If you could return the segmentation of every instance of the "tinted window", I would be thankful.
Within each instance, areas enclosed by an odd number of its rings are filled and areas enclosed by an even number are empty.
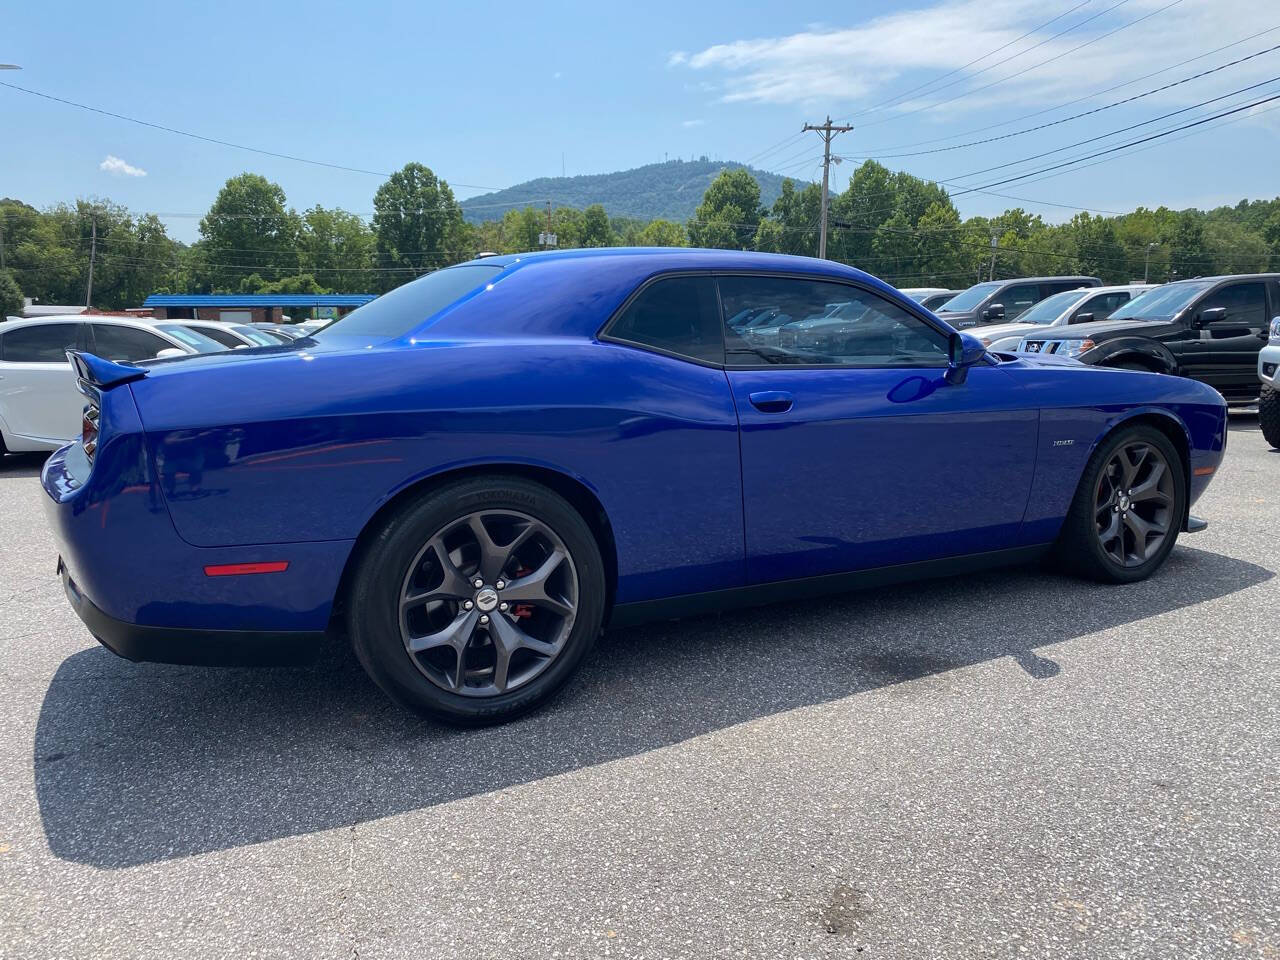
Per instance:
[[[332,335],[391,338],[403,336],[427,319],[493,279],[504,267],[499,264],[468,264],[435,271],[386,293],[313,334],[319,340]]]
[[[1117,291],[1092,297],[1085,301],[1072,315],[1071,322],[1079,322],[1081,314],[1091,314],[1091,320],[1101,320],[1106,318],[1119,307],[1130,300],[1130,294],[1126,291]]]
[[[1208,295],[1197,307],[1199,314],[1210,308],[1221,307],[1226,308],[1226,317],[1220,322],[1262,328],[1267,324],[1266,311],[1265,288],[1262,282],[1232,284],[1221,288]]]
[[[997,302],[1004,306],[1004,321],[1012,321],[1040,300],[1040,284],[1016,284],[1003,289],[993,300],[993,305]]]
[[[1063,291],[1080,289],[1083,286],[1096,286],[1091,282],[1086,282],[1078,278],[1070,278],[1068,279],[1044,282],[1041,285],[1042,295],[1046,296]]]
[[[749,308],[769,316],[768,322],[738,328],[726,327],[726,361],[731,365],[808,364],[873,367],[896,366],[942,366],[947,362],[947,337],[907,311],[876,294],[855,287],[823,281],[775,277],[721,277],[719,283],[725,315],[732,317]]]
[[[44,324],[9,330],[3,334],[3,358],[6,362],[49,363],[67,363],[66,352],[76,347],[77,323]]]
[[[243,341],[239,338],[229,331],[216,328],[204,327],[199,327],[196,331],[220,344],[229,348],[233,348],[243,345]]]
[[[714,281],[709,276],[661,278],[645,287],[611,326],[607,332],[610,337],[709,362],[721,363],[725,360]]]
[[[171,348],[172,345],[153,333],[136,328],[113,324],[93,323],[91,352],[104,359],[120,362],[127,361],[139,361],[152,359],[162,350]]]

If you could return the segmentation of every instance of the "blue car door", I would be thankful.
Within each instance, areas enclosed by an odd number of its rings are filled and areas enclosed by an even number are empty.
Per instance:
[[[739,415],[747,577],[754,584],[1015,547],[1032,480],[1039,414],[999,366],[979,364],[961,385],[945,382],[948,334],[868,288],[814,279],[734,275],[718,279],[725,316],[748,308],[773,308],[794,316],[808,316],[832,302],[854,301],[829,321],[811,324],[783,343],[753,341],[750,330],[726,329],[726,370]]]

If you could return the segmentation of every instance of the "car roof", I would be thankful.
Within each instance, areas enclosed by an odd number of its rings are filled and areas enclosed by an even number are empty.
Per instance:
[[[1182,278],[1169,282],[1169,284],[1177,284],[1193,282],[1215,282],[1242,280],[1280,280],[1280,273],[1266,273],[1242,274],[1227,275],[1205,276]]]
[[[149,319],[126,316],[95,314],[78,314],[76,315],[54,315],[23,318],[10,318],[0,325],[0,330],[13,329],[23,326],[53,323],[108,323],[145,328],[153,324]]]
[[[751,271],[820,273],[847,277],[853,274],[862,277],[871,277],[862,271],[837,261],[792,255],[706,248],[660,247],[604,247],[530,252],[479,258],[460,265],[498,265],[504,267],[533,264],[550,264],[558,261],[592,259],[635,259],[638,271],[647,263],[664,266],[673,265],[690,270],[746,270]]]

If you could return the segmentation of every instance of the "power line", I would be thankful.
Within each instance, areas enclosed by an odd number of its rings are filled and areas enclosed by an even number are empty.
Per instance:
[[[967,90],[950,98],[926,104],[912,110],[906,110],[880,120],[876,120],[860,125],[864,127],[878,125],[937,108],[975,94],[1033,71],[1047,64],[1061,59],[1078,51],[1159,14],[1184,1],[1173,0],[1170,3],[1076,46],[1009,75],[997,79],[981,86]]]
[[[211,137],[148,121],[59,97],[8,82],[0,81],[0,85],[29,95],[105,116],[200,141],[242,150],[262,155],[333,169],[388,178],[390,173],[349,166],[281,153]],[[492,191],[504,189],[495,187],[463,183],[454,181],[454,185],[465,188]]]
[[[928,150],[893,154],[877,154],[872,158],[880,160],[928,155],[996,142],[1038,131],[1086,117],[1166,91],[1174,87],[1208,76],[1266,54],[1280,49],[1280,44],[1268,48],[1238,59],[1138,94],[1067,117],[998,136]]]

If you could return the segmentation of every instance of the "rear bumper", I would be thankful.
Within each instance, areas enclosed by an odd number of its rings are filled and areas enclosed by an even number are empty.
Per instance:
[[[265,632],[195,629],[143,626],[110,617],[80,591],[60,557],[57,567],[66,595],[74,610],[95,638],[105,647],[123,658],[137,662],[154,662],[193,665],[216,665],[227,666],[296,664],[315,659],[323,645],[325,632],[274,631]]]

